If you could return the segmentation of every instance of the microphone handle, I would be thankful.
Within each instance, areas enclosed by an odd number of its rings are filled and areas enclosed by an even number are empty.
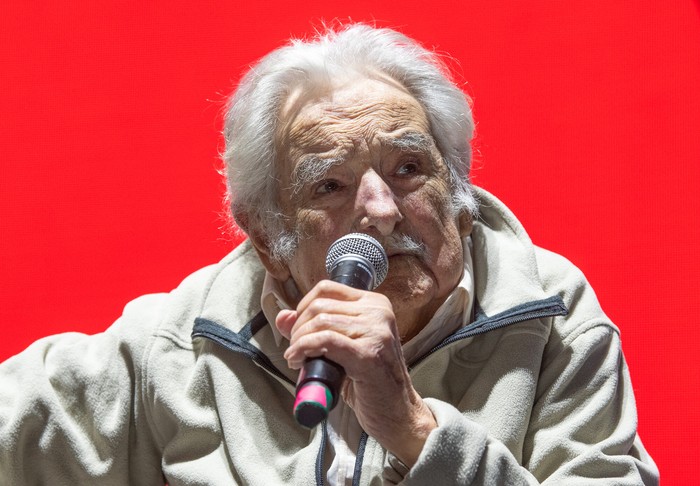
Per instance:
[[[296,398],[294,406],[294,415],[299,424],[310,429],[314,427],[327,418],[328,414],[337,404],[340,394],[340,387],[345,377],[345,371],[340,365],[323,357],[307,359],[299,375],[296,391]]]
[[[340,389],[345,377],[345,371],[340,365],[323,357],[308,359],[304,364],[297,381],[296,398],[293,409],[295,418],[300,425],[309,428],[314,427],[327,418],[328,414],[338,403],[340,395]],[[369,263],[365,258],[347,254],[336,262],[330,272],[330,279],[337,282],[362,290],[368,290],[372,286],[374,279],[374,272]]]

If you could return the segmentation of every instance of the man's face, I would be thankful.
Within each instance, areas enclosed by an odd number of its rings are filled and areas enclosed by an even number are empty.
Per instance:
[[[362,78],[345,84],[286,110],[278,137],[280,173],[280,206],[300,238],[296,252],[277,274],[278,278],[292,277],[302,293],[306,293],[319,281],[326,278],[325,259],[328,248],[336,239],[350,232],[363,232],[376,238],[385,246],[389,259],[388,278],[375,290],[386,295],[392,302],[402,336],[412,336],[423,326],[458,283],[463,271],[463,250],[461,237],[472,228],[469,218],[456,216],[451,209],[447,167],[433,141],[428,120],[420,104],[401,87],[390,80]],[[404,234],[421,243],[422,252],[407,250],[393,242]]]

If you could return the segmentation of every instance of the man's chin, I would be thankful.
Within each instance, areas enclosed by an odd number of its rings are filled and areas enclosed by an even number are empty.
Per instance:
[[[415,261],[416,257],[406,256],[391,257],[389,271],[385,281],[375,290],[390,299],[396,311],[398,305],[420,306],[423,301],[422,297],[430,295],[434,288],[435,282],[424,270],[421,265],[416,265]],[[408,262],[405,260],[413,260],[413,262]],[[392,263],[396,263],[393,267],[392,268]],[[391,260],[395,258],[395,262]]]

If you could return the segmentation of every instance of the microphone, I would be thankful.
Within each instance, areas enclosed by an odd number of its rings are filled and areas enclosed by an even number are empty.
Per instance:
[[[360,233],[351,233],[336,240],[329,248],[326,260],[326,267],[330,280],[363,290],[373,290],[382,283],[388,272],[388,258],[381,244],[371,236]],[[340,397],[340,388],[345,377],[345,372],[341,366],[323,357],[308,359],[301,370],[296,387],[296,399],[294,405],[294,416],[299,424],[308,428],[313,428],[326,418],[331,410],[335,407]]]

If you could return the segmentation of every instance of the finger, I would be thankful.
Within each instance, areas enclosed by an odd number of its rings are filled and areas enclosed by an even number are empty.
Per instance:
[[[325,330],[302,336],[295,344],[290,346],[285,352],[284,357],[288,360],[288,364],[291,369],[298,369],[302,367],[308,358],[324,356],[344,367],[348,364],[352,363],[352,356],[356,356],[358,346],[357,341],[341,334],[330,330]]]
[[[294,344],[305,335],[325,331],[331,331],[340,333],[352,338],[358,337],[362,335],[363,331],[366,332],[366,326],[361,326],[362,321],[356,320],[356,315],[352,315],[338,312],[324,312],[311,316],[305,314],[303,318],[299,317],[293,327],[291,333],[290,344]]]
[[[294,325],[298,319],[298,315],[296,311],[292,310],[281,310],[278,314],[275,321],[275,325],[282,335],[289,340],[292,334],[292,330]]]
[[[297,311],[296,319],[291,330],[291,335],[294,336],[307,323],[322,315],[333,315],[353,317],[363,314],[371,313],[372,304],[368,303],[359,307],[355,301],[350,302],[326,298],[317,298],[307,305],[303,310],[299,309]],[[329,325],[334,321],[328,320]],[[329,319],[325,316],[324,319]]]
[[[346,285],[328,280],[322,280],[315,285],[301,300],[297,306],[297,311],[301,312],[312,303],[315,299],[322,298],[334,299],[344,301],[348,301],[359,300],[362,296],[364,291],[350,287]]]
[[[378,366],[393,367],[402,362],[401,348],[390,329],[379,326],[364,326],[355,318],[347,318],[349,323],[339,329],[356,329],[359,335],[353,336],[331,329],[324,329],[304,334],[295,339],[285,352],[284,356],[292,368],[300,368],[308,357],[324,356],[346,368],[347,375],[354,378],[372,379]]]

